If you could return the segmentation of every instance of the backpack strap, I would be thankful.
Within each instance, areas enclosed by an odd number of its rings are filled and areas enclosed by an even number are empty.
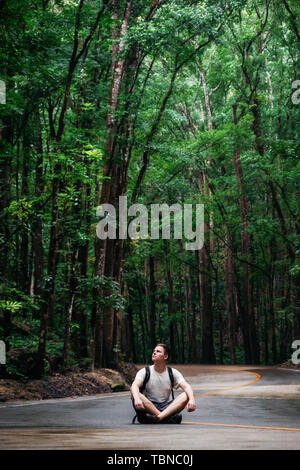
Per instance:
[[[173,372],[171,367],[168,367],[168,371],[171,383],[172,391],[171,389],[172,393],[172,397],[174,401],[174,394],[173,390],[174,384],[174,377]]]
[[[146,366],[145,369],[145,376],[144,381],[141,387],[140,388],[140,392],[143,393],[147,383],[149,381],[150,375],[150,370],[149,366]]]
[[[132,424],[134,424],[136,419],[137,419],[137,415],[135,415],[132,421]]]
[[[140,391],[142,394],[150,377],[150,370],[149,366],[146,366],[145,369],[146,371],[144,381],[140,389]],[[174,399],[174,394],[173,390],[174,384],[174,378],[173,371],[171,367],[167,367],[171,384],[172,390],[171,389],[173,401]]]

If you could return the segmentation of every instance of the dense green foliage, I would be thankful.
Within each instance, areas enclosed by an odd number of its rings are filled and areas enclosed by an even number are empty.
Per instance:
[[[1,79],[6,85],[6,103],[0,105],[1,133],[0,334],[10,350],[23,349],[36,353],[47,371],[50,356],[61,356],[64,364],[111,366],[121,359],[142,362],[147,360],[156,339],[171,344],[173,362],[274,363],[290,359],[292,341],[300,336],[299,283],[300,278],[299,245],[299,107],[296,82],[299,77],[299,8],[294,0],[163,1],[17,0],[0,2]],[[205,247],[198,251],[187,251],[179,240],[126,239],[123,245],[99,244],[96,234],[98,204],[105,202],[116,203],[119,195],[128,195],[128,204],[204,204],[206,220]]]

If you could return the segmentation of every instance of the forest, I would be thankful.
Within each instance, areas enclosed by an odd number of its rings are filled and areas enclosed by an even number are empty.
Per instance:
[[[212,364],[277,364],[290,360],[293,340],[300,339],[300,184],[299,139],[300,94],[299,50],[300,38],[300,8],[296,0],[0,0],[1,67],[0,72],[0,339],[5,342],[7,356],[6,373],[18,376],[18,366],[9,358],[26,351],[35,357],[33,377],[45,376],[54,357],[64,367],[75,365],[88,368],[117,367],[119,362],[146,363],[157,341],[170,345],[169,362]],[[108,203],[118,210],[120,197],[125,197],[129,208],[155,205],[204,206],[203,247],[187,251],[185,238],[146,235],[137,229],[135,236],[98,237],[99,208]],[[170,224],[176,220],[171,212]]]

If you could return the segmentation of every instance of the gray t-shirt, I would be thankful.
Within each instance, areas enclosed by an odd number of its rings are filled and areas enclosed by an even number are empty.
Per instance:
[[[150,365],[150,376],[149,380],[146,385],[145,389],[143,393],[150,401],[158,402],[160,403],[169,400],[170,395],[172,387],[167,367],[163,373],[159,373],[154,369],[154,365]],[[174,389],[178,388],[184,379],[183,375],[176,369],[172,368],[174,379]],[[143,368],[137,372],[135,379],[137,379],[143,383],[145,376],[146,372],[145,368]]]

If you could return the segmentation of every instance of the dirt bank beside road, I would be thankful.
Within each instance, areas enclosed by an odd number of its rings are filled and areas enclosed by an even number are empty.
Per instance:
[[[84,372],[77,370],[71,370],[64,373],[58,373],[44,377],[40,379],[34,379],[23,381],[18,381],[13,379],[5,378],[0,379],[0,402],[8,402],[19,400],[40,400],[56,398],[75,397],[128,390],[137,370],[134,364],[124,363],[120,371],[104,368],[96,370],[93,372]]]

